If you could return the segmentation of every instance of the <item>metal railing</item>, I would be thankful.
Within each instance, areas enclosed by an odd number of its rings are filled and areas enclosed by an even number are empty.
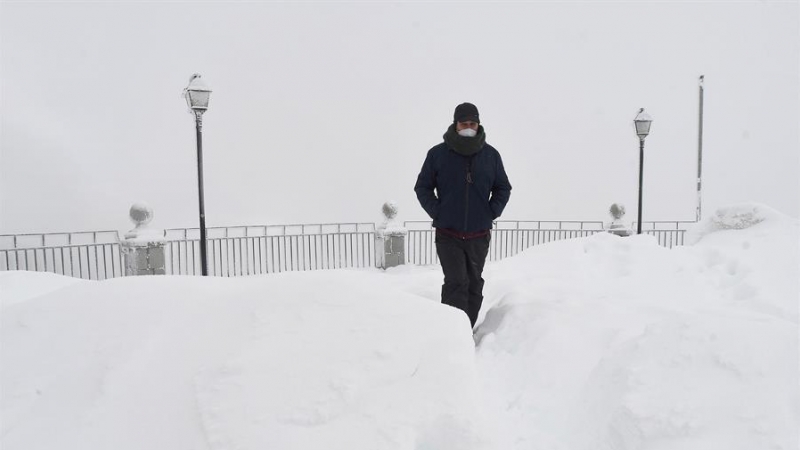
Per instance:
[[[347,223],[343,224],[320,224],[224,227],[215,227],[207,229],[208,255],[208,274],[218,276],[240,276],[293,271],[375,267],[375,225],[371,223]],[[167,274],[195,275],[200,273],[199,229],[167,229],[166,233],[167,243],[165,251],[166,269]]]
[[[0,270],[20,270],[48,272],[85,279],[101,280],[124,275],[122,256],[117,231],[91,231],[93,232],[48,233],[9,235],[0,235]]]
[[[655,236],[657,238],[659,245],[669,248],[684,245],[685,239],[685,235],[687,228],[696,223],[689,221],[654,221],[650,222],[642,222],[642,232],[646,234]],[[637,222],[632,223],[632,229],[637,230]]]
[[[595,233],[605,231],[603,222],[595,221],[496,221],[493,228],[488,260],[494,261],[513,256],[532,246],[560,240],[588,236]],[[418,265],[438,264],[438,259],[435,247],[435,232],[430,221],[407,221],[403,224],[408,230],[406,254],[408,263]]]
[[[592,221],[497,221],[492,232],[492,244],[487,258],[491,261],[511,257],[532,246],[563,240],[589,236],[596,233],[605,231],[603,222]]]
[[[207,229],[209,274],[217,276],[241,276],[294,271],[374,267],[376,263],[375,242],[376,226],[372,223],[214,227]],[[0,270],[22,270],[43,271],[87,279],[101,280],[125,275],[118,231],[94,231],[90,232],[0,235]],[[532,246],[560,240],[583,237],[606,231],[604,222],[594,221],[497,221],[494,227],[488,259],[494,261],[513,256]],[[200,275],[199,229],[187,228],[165,230],[165,255],[166,273],[177,275]],[[407,221],[406,259],[409,264],[422,265],[438,264],[435,243],[435,232],[430,221]],[[643,232],[655,236],[659,244],[668,248],[683,245],[687,226],[694,222],[676,221],[643,222]]]
[[[532,246],[567,239],[586,237],[601,232],[606,232],[605,224],[600,221],[496,221],[493,228],[488,260],[494,261],[513,256]],[[406,249],[407,260],[409,264],[422,265],[439,264],[435,246],[435,232],[430,221],[407,221],[403,224],[408,230]],[[643,233],[655,236],[661,246],[668,248],[683,245],[687,226],[695,223],[686,221],[659,221],[655,222],[643,222]],[[634,222],[633,229],[637,228]]]

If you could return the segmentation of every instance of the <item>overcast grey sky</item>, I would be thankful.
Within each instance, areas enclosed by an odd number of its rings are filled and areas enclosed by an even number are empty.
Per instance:
[[[3,2],[0,6],[0,176],[0,233],[130,228],[126,212],[134,201],[145,200],[155,209],[155,227],[197,226],[196,152],[193,121],[180,94],[193,72],[199,72],[214,91],[204,122],[205,193],[208,226],[223,225],[379,221],[382,202],[397,200],[402,220],[426,219],[411,189],[428,148],[440,142],[456,104],[469,100],[479,107],[489,142],[501,152],[514,190],[502,220],[605,220],[610,203],[623,202],[634,219],[638,189],[638,143],[631,125],[638,108],[645,107],[655,120],[646,144],[644,220],[692,220],[695,215],[698,102],[697,76],[705,73],[704,210],[746,201],[762,202],[791,215],[800,216],[798,2],[361,3],[92,2]]]

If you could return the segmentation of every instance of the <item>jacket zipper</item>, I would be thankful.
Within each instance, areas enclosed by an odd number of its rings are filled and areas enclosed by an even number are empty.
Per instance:
[[[468,159],[467,166],[466,180],[465,189],[465,214],[464,227],[463,231],[466,232],[468,229],[468,223],[469,201],[469,188],[473,181],[471,172],[474,155],[470,155]]]

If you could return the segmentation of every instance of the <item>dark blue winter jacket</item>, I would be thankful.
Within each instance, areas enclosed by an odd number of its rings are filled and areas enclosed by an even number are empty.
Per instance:
[[[432,219],[434,228],[446,228],[468,233],[491,229],[493,220],[501,215],[509,199],[511,187],[498,151],[488,144],[472,156],[465,156],[458,153],[443,142],[429,150],[414,188],[419,202]]]

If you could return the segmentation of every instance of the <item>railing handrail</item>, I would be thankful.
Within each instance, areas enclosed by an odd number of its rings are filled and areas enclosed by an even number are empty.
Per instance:
[[[538,220],[534,221],[524,220],[504,220],[500,221],[495,221],[496,229],[515,230],[571,230],[563,228],[564,224],[580,224],[579,230],[584,230],[586,225],[590,225],[594,226],[593,230],[603,230],[605,226],[604,222],[600,221],[560,221]],[[521,228],[520,223],[529,224],[537,224],[537,228]],[[557,224],[559,228],[542,228],[542,224]],[[514,228],[500,228],[504,224],[515,224]]]
[[[605,230],[605,223],[601,221],[559,220],[499,220],[497,221],[493,221],[494,229],[501,229],[510,230],[514,229],[523,230],[536,230],[540,229],[545,230],[561,230],[564,224],[580,224],[580,230],[583,230],[585,225],[591,225],[597,227],[593,229]],[[429,228],[432,228],[432,221],[428,220],[411,220],[403,222],[406,227],[410,224],[428,224]],[[537,228],[521,228],[519,224],[536,224]],[[541,224],[554,224],[558,225],[558,228],[542,228]],[[514,228],[500,228],[505,224],[514,224]],[[414,230],[417,231],[425,231],[423,230]]]
[[[207,241],[231,240],[238,239],[249,239],[272,238],[282,238],[303,237],[324,236],[340,234],[355,235],[370,235],[376,233],[373,231],[346,231],[344,232],[325,233],[305,234],[268,235],[234,236],[206,237]],[[199,236],[197,237],[165,238],[164,242],[169,243],[173,242],[198,241],[200,240]],[[98,245],[108,245],[106,244],[95,244]]]
[[[73,244],[48,246],[30,247],[8,248],[0,248],[0,252],[14,252],[33,251],[40,250],[61,249],[80,248],[84,247],[103,246],[115,246],[120,244],[117,242],[92,242],[94,243]]]
[[[562,229],[562,224],[581,224],[581,229],[585,229],[583,225],[590,225],[597,226],[597,229],[604,230],[608,222],[596,220],[503,220],[493,221],[496,229],[546,229],[550,230],[557,229]],[[675,225],[675,230],[681,230],[680,225],[692,225],[698,223],[690,220],[666,221],[658,220],[660,221],[643,221],[642,225],[651,225],[653,230],[660,231],[654,227],[660,224],[666,224]],[[425,224],[432,228],[432,220],[409,220],[404,222],[404,225],[415,224]],[[519,224],[537,224],[537,228],[520,228]],[[541,224],[557,224],[559,228],[541,228]],[[515,224],[514,228],[501,228],[496,225]],[[634,228],[638,221],[631,222]],[[418,229],[417,231],[423,231]]]
[[[370,222],[332,222],[328,223],[324,222],[322,223],[300,223],[278,224],[239,225],[225,226],[218,226],[206,227],[207,230],[211,229],[240,228],[288,227],[309,226],[349,225],[370,225],[374,226],[374,223]],[[165,228],[165,230],[199,230],[199,227],[177,227],[175,228]]]
[[[0,250],[30,249],[37,248],[55,248],[73,245],[110,244],[119,244],[120,240],[118,230],[98,230],[96,231],[64,232],[32,233],[10,234],[0,234]],[[41,240],[41,244],[34,246],[20,246],[19,243],[20,238],[26,239],[37,238]],[[48,237],[52,238],[57,237],[65,237],[68,242],[57,244],[49,244],[47,241]],[[84,237],[91,237],[91,242],[76,244],[71,243],[74,239],[78,239]],[[110,242],[98,242],[98,235],[111,235]],[[5,240],[9,240],[13,243],[11,247],[6,247],[1,243]]]
[[[651,226],[649,229],[652,231],[685,231],[685,228],[680,228],[682,224],[686,226],[698,223],[694,221],[642,221],[642,226]],[[661,225],[664,224],[675,225],[675,228],[663,229],[657,229],[655,225]],[[630,224],[633,229],[637,228],[638,221],[634,221]]]
[[[0,237],[29,236],[56,235],[64,235],[87,234],[108,233],[112,233],[119,234],[118,230],[97,230],[95,231],[76,231],[54,232],[32,233],[8,233],[0,234]]]
[[[328,223],[294,224],[258,225],[224,226],[210,227],[205,228],[207,232],[224,231],[226,237],[248,237],[281,236],[316,235],[322,234],[339,233],[349,233],[374,232],[376,228],[374,223],[368,222],[345,222],[341,223]],[[195,227],[188,228],[169,228],[165,229],[165,237],[171,232],[177,232],[182,233],[185,239],[190,231],[199,233],[199,228]],[[230,236],[230,230],[243,231],[244,236]],[[300,233],[287,233],[288,228],[299,228]],[[336,231],[323,231],[323,227],[336,227]],[[251,230],[262,230],[261,234],[250,235]],[[349,230],[341,231],[345,227],[355,227],[355,230]],[[308,232],[308,228],[317,228],[318,232]],[[279,231],[279,234],[268,234],[269,230],[274,231]],[[362,228],[368,228],[364,232]]]

